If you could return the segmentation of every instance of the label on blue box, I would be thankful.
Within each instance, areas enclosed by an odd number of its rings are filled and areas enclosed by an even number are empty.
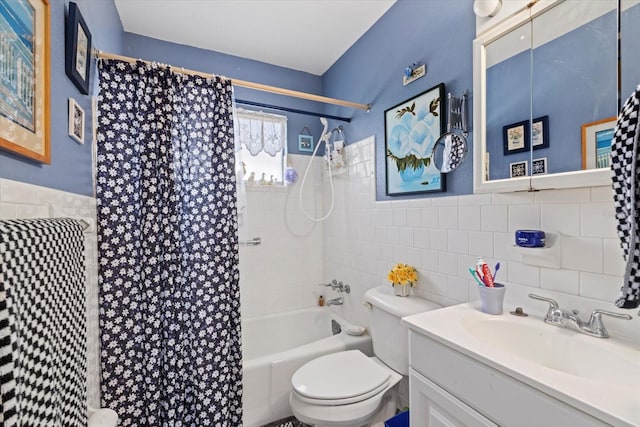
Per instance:
[[[545,232],[538,230],[517,230],[515,233],[515,242],[517,246],[524,247],[545,247]]]

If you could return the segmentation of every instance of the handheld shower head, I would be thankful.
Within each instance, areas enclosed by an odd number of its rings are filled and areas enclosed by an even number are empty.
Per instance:
[[[327,127],[328,126],[328,122],[326,118],[324,117],[320,117],[320,120],[323,126]]]

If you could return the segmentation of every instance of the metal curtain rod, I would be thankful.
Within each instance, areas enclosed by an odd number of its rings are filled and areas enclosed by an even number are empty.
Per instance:
[[[337,105],[369,111],[372,104],[362,104],[303,92],[267,85],[231,78],[232,85],[262,91],[298,98],[329,104]],[[141,61],[151,65],[152,61],[143,60],[116,54],[105,52],[97,49],[93,51],[96,58],[121,60],[127,62],[133,63]],[[171,66],[172,70],[179,73],[193,75],[210,78],[213,74]]]
[[[333,119],[347,122],[351,122],[351,118],[344,117],[324,114],[320,113],[286,107],[278,106],[275,105],[257,102],[239,99],[235,99],[235,103],[246,105],[264,108],[290,112],[295,113],[318,117],[323,117],[329,119]]]

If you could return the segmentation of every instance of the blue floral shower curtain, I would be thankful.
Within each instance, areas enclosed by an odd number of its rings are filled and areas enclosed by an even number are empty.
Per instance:
[[[242,422],[241,352],[235,169],[231,82],[218,76],[210,79],[173,73],[165,66],[102,60],[99,65],[99,112],[97,178],[102,393],[103,405],[113,409],[120,415],[122,426],[240,426]]]

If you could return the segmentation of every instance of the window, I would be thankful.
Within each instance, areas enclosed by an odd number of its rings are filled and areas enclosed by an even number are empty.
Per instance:
[[[241,109],[237,109],[235,117],[237,122],[236,133],[240,148],[240,161],[243,167],[243,180],[249,185],[282,185],[284,181],[283,176],[287,142],[287,117],[285,116]]]

